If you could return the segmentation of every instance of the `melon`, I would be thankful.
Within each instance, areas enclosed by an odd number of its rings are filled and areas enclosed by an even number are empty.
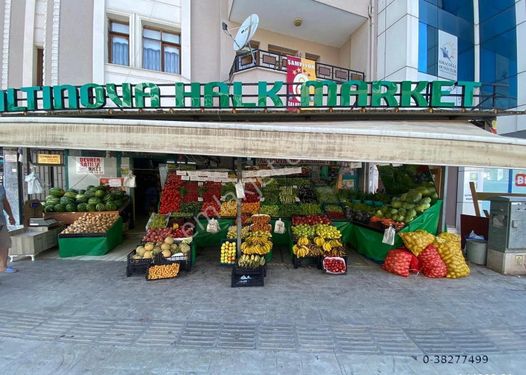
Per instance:
[[[153,254],[156,255],[162,252],[162,249],[159,247],[155,247],[153,250]]]
[[[152,251],[146,251],[143,256],[143,259],[152,259],[153,257]]]
[[[170,244],[170,245],[174,243],[174,239],[171,237],[166,237],[164,241],[166,244]]]
[[[138,246],[136,249],[136,254],[142,257],[145,254],[146,250],[144,246]]]
[[[171,252],[168,250],[163,250],[162,253],[163,257],[168,258],[171,256]]]
[[[168,250],[169,251],[171,247],[171,245],[167,243],[163,243],[160,247],[162,251]]]
[[[154,244],[150,242],[149,242],[145,244],[144,247],[146,251],[152,251],[154,248]]]

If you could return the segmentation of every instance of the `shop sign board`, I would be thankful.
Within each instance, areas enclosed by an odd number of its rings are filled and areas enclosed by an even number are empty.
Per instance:
[[[519,173],[515,175],[515,186],[518,187],[526,187],[526,174]]]
[[[288,108],[286,83],[282,81],[267,82],[261,81],[255,84],[238,82],[228,83],[223,82],[193,83],[158,84],[146,82],[136,84],[124,83],[120,85],[110,83],[103,85],[90,83],[80,86],[67,85],[22,87],[18,89],[10,88],[0,91],[0,113],[11,112],[18,112],[80,110],[150,109],[163,108],[170,109],[245,108]],[[295,98],[299,100],[299,107],[303,109],[314,108],[407,108],[411,107],[424,108],[448,108],[457,107],[468,108],[473,107],[477,88],[481,86],[480,82],[446,80],[428,81],[404,81],[400,82],[351,80],[340,83],[326,80],[309,80],[302,84]]]
[[[37,156],[37,164],[40,165],[63,165],[62,156],[61,154],[52,154],[38,153]]]
[[[438,77],[456,81],[458,68],[458,39],[456,36],[440,30],[438,32],[438,69]]]
[[[90,174],[99,175],[104,175],[104,158],[100,157],[76,157],[76,173],[80,175]]]

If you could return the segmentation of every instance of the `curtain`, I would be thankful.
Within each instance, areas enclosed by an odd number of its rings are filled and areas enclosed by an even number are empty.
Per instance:
[[[180,57],[178,51],[173,50],[175,51],[172,52],[165,49],[164,56],[165,67],[164,71],[170,73],[180,74]]]
[[[121,42],[114,40],[113,39],[112,48],[112,63],[114,64],[125,65],[129,65],[129,55],[128,46],[127,42]]]

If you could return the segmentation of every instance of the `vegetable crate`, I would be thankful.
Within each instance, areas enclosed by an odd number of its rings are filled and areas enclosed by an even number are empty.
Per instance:
[[[292,254],[292,262],[295,269],[311,265],[315,265],[317,268],[321,269],[321,265],[322,257],[318,256],[314,257],[303,257],[299,258],[294,254]]]
[[[254,269],[239,268],[236,266],[234,266],[231,276],[231,287],[243,287],[264,286],[264,278],[266,275],[266,268],[265,266]]]
[[[145,274],[148,268],[152,263],[152,259],[132,259],[133,255],[137,252],[133,250],[128,254],[127,259],[126,276],[129,277],[133,275],[134,273],[139,274]]]
[[[180,269],[185,271],[190,272],[192,267],[192,260],[185,257],[177,257],[173,256],[169,258],[164,258],[161,254],[157,254],[159,255],[156,255],[155,260],[154,259],[155,264],[168,264],[179,263],[181,268]]]

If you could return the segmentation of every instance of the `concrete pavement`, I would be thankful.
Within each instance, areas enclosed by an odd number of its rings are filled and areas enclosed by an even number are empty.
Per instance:
[[[414,275],[406,279],[384,272],[375,264],[356,255],[352,256],[348,274],[344,276],[328,276],[313,268],[294,269],[277,254],[270,265],[264,288],[230,288],[229,269],[214,264],[214,256],[200,257],[192,272],[174,280],[148,282],[141,276],[125,278],[125,262],[38,259],[34,262],[21,260],[15,263],[19,273],[0,276],[0,373],[5,374],[149,374],[211,373],[237,374],[275,373],[282,374],[469,374],[482,373],[521,374],[526,363],[526,279],[517,277],[503,276],[481,267],[473,267],[470,278],[455,280],[436,280]]]

